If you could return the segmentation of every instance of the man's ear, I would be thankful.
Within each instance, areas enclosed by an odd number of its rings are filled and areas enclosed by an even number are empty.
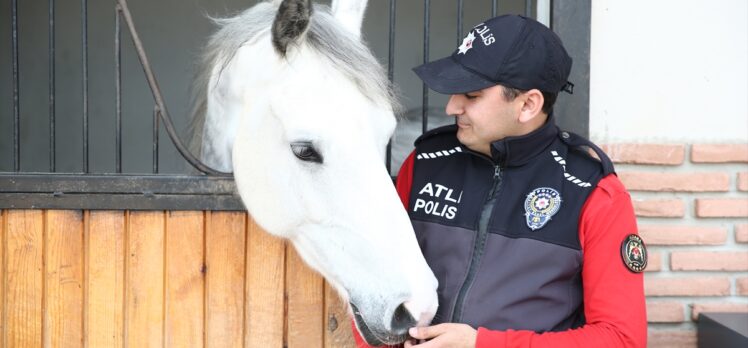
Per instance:
[[[542,109],[544,102],[544,98],[541,92],[537,89],[532,89],[519,96],[522,98],[523,104],[520,110],[519,121],[524,124],[533,120],[539,115],[542,114]]]

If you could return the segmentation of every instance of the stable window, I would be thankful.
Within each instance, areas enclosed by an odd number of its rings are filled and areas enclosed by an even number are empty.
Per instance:
[[[223,210],[243,210],[230,174],[218,173],[192,159],[187,144],[192,76],[201,48],[214,28],[208,16],[225,17],[253,5],[240,0],[186,2],[175,0],[148,1],[140,0],[102,2],[74,1],[13,1],[0,9],[0,16],[5,24],[0,29],[0,67],[0,204],[0,208]],[[449,55],[472,25],[492,15],[507,13],[525,14],[550,25],[561,37],[575,62],[570,79],[576,84],[574,98],[560,97],[556,107],[557,121],[561,128],[588,135],[589,36],[590,1],[513,0],[464,1],[460,0],[370,1],[362,35],[388,71],[388,76],[399,88],[405,110],[388,152],[387,164],[393,176],[412,147],[412,142],[422,132],[454,121],[443,113],[447,97],[429,91],[409,69],[428,60]]]

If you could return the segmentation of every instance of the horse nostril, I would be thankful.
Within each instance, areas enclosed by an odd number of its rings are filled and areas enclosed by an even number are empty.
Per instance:
[[[391,329],[395,335],[405,335],[409,328],[416,326],[416,321],[409,311],[405,308],[404,304],[400,304],[396,309],[393,315],[391,323]]]

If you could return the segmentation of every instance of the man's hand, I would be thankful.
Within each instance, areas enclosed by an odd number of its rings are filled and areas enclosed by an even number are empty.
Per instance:
[[[433,326],[425,327],[417,327],[409,329],[409,334],[414,338],[405,342],[404,348],[442,348],[474,348],[476,343],[477,335],[477,331],[466,324],[445,323]],[[424,342],[417,345],[416,342]],[[429,339],[429,341],[420,341]]]

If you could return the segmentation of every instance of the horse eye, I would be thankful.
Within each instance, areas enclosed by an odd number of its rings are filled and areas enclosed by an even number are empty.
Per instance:
[[[320,164],[323,163],[323,157],[317,151],[314,147],[311,142],[295,142],[291,144],[291,149],[295,156],[299,159],[303,161],[312,162]]]

